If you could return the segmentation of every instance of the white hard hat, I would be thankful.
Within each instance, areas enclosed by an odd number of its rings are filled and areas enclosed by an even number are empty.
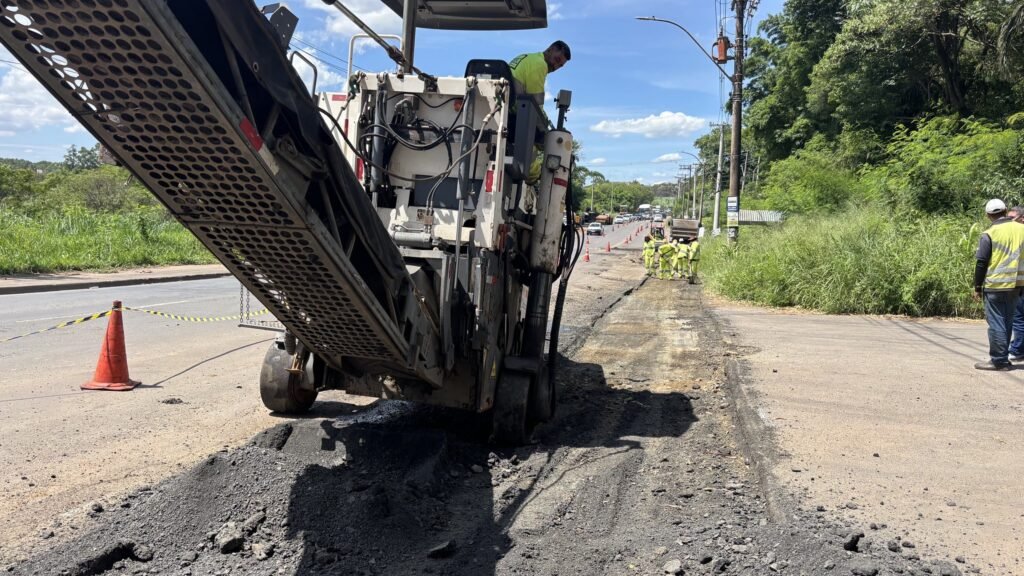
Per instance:
[[[993,214],[1006,211],[1007,209],[1006,204],[1002,200],[998,199],[991,199],[986,203],[985,210],[987,214]]]

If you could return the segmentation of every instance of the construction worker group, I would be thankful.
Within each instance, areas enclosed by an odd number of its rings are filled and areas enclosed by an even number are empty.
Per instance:
[[[647,235],[644,240],[643,251],[644,263],[648,276],[654,276],[657,270],[658,279],[672,280],[677,276],[681,279],[686,278],[691,285],[695,282],[697,270],[700,258],[700,247],[699,240],[695,237],[685,238],[681,244],[678,240],[666,241]]]

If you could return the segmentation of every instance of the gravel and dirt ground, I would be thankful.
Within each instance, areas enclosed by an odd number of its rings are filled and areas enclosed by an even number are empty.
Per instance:
[[[559,415],[539,431],[534,445],[502,450],[479,441],[479,422],[463,414],[390,401],[359,407],[344,396],[327,398],[310,417],[283,422],[262,432],[242,447],[221,449],[181,474],[135,490],[94,510],[69,539],[40,538],[28,561],[10,563],[8,571],[20,574],[310,574],[554,574],[855,574],[957,574],[974,568],[937,553],[923,559],[904,542],[902,553],[894,554],[879,531],[827,508],[809,507],[800,497],[778,489],[771,479],[774,454],[770,437],[762,436],[737,377],[727,377],[725,367],[742,350],[726,345],[720,322],[703,304],[699,285],[643,279],[636,249],[597,255],[578,271],[568,302],[561,354]]]
[[[725,338],[743,355],[743,388],[751,394],[760,420],[775,439],[780,453],[771,471],[786,491],[800,494],[805,501],[837,511],[859,523],[879,525],[876,535],[898,543],[904,554],[911,543],[920,554],[947,554],[998,575],[1024,575],[1024,494],[1020,478],[1024,478],[1024,371],[994,373],[974,370],[972,363],[986,358],[987,340],[985,322],[791,313],[717,302],[713,311],[727,323]]]

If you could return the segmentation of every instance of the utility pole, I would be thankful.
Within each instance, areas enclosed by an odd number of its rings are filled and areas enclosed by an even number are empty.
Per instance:
[[[745,38],[744,33],[744,22],[747,5],[747,0],[733,0],[733,7],[735,12],[736,32],[734,55],[734,72],[732,76],[733,85],[732,96],[733,103],[731,148],[730,161],[730,187],[727,205],[727,236],[730,243],[735,243],[739,236],[739,223],[741,170],[740,159],[741,143],[743,64]]]
[[[720,224],[720,213],[723,169],[724,153],[724,132],[725,124],[715,124],[719,131],[720,137],[714,199],[713,220],[712,234],[715,236],[719,235],[721,231]]]
[[[696,168],[692,171],[691,194],[691,201],[690,218],[692,219],[697,218],[696,214],[697,208],[697,172]]]
[[[673,204],[677,205],[682,206],[680,199],[682,198],[683,182],[683,177],[680,173],[679,176],[676,202]],[[684,168],[680,164],[680,169]],[[674,211],[675,207],[674,205],[673,209]]]
[[[705,187],[706,181],[706,170],[701,170],[700,198],[698,210],[698,230],[700,227],[704,212]]]

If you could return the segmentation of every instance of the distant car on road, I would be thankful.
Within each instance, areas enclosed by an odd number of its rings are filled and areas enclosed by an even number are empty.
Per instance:
[[[655,214],[653,218],[654,223],[655,222],[663,222],[665,217],[661,214]]]
[[[626,222],[626,218],[622,216],[617,216],[616,218],[615,216],[613,223],[617,225],[618,224],[622,224]]]
[[[604,235],[603,225],[597,222],[594,222],[589,224],[586,230],[587,235]]]

